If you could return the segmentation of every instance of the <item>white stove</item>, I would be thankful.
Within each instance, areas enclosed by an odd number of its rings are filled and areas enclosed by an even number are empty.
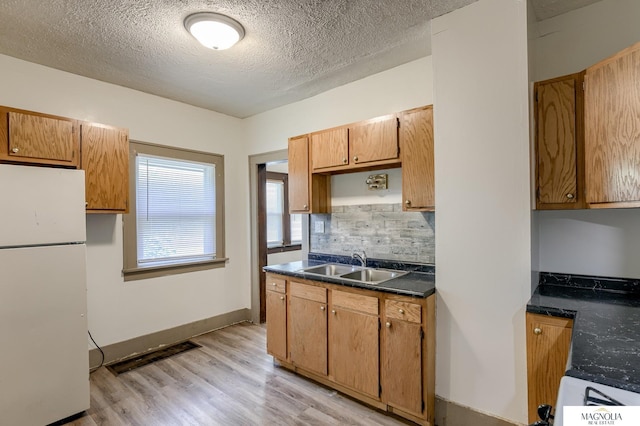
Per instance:
[[[564,376],[561,380],[555,410],[554,426],[563,426],[563,406],[617,406],[621,405],[628,406],[640,406],[640,393],[633,392],[609,386],[567,376]]]

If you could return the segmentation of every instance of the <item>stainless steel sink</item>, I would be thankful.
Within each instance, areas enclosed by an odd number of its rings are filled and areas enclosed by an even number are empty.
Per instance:
[[[324,265],[315,266],[302,269],[299,271],[306,274],[322,276],[329,276],[350,281],[355,281],[373,285],[381,283],[407,274],[408,272],[402,271],[361,267],[353,265],[339,264],[322,264]]]
[[[323,265],[302,269],[303,272],[313,274],[328,276],[338,276],[349,273],[361,269],[355,266],[340,264],[326,264]]]
[[[408,273],[403,271],[398,271],[379,269],[368,269],[368,268],[341,275],[340,278],[358,281],[370,284],[378,284],[385,281],[402,276]]]

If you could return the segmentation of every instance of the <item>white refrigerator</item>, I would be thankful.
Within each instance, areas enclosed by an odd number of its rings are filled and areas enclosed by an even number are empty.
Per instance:
[[[0,165],[0,424],[43,426],[89,409],[89,378],[87,324],[85,199],[83,171],[30,166]]]

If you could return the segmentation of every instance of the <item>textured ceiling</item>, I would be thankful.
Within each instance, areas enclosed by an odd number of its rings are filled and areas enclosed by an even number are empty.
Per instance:
[[[245,117],[305,98],[430,54],[430,19],[472,3],[477,0],[126,0],[1,0],[0,5],[0,53],[99,80],[139,90],[238,117]],[[205,49],[185,31],[183,21],[186,16],[198,11],[210,11],[225,14],[238,20],[246,30],[246,37],[231,49],[223,51]],[[534,0],[538,19],[566,3],[593,3],[587,0]]]

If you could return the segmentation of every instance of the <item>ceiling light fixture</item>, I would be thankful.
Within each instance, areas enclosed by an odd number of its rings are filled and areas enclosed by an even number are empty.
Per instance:
[[[243,38],[245,34],[244,29],[240,23],[227,16],[210,12],[200,12],[188,16],[183,23],[185,27],[193,37],[197,39],[205,47],[217,50],[223,50],[231,47]]]

